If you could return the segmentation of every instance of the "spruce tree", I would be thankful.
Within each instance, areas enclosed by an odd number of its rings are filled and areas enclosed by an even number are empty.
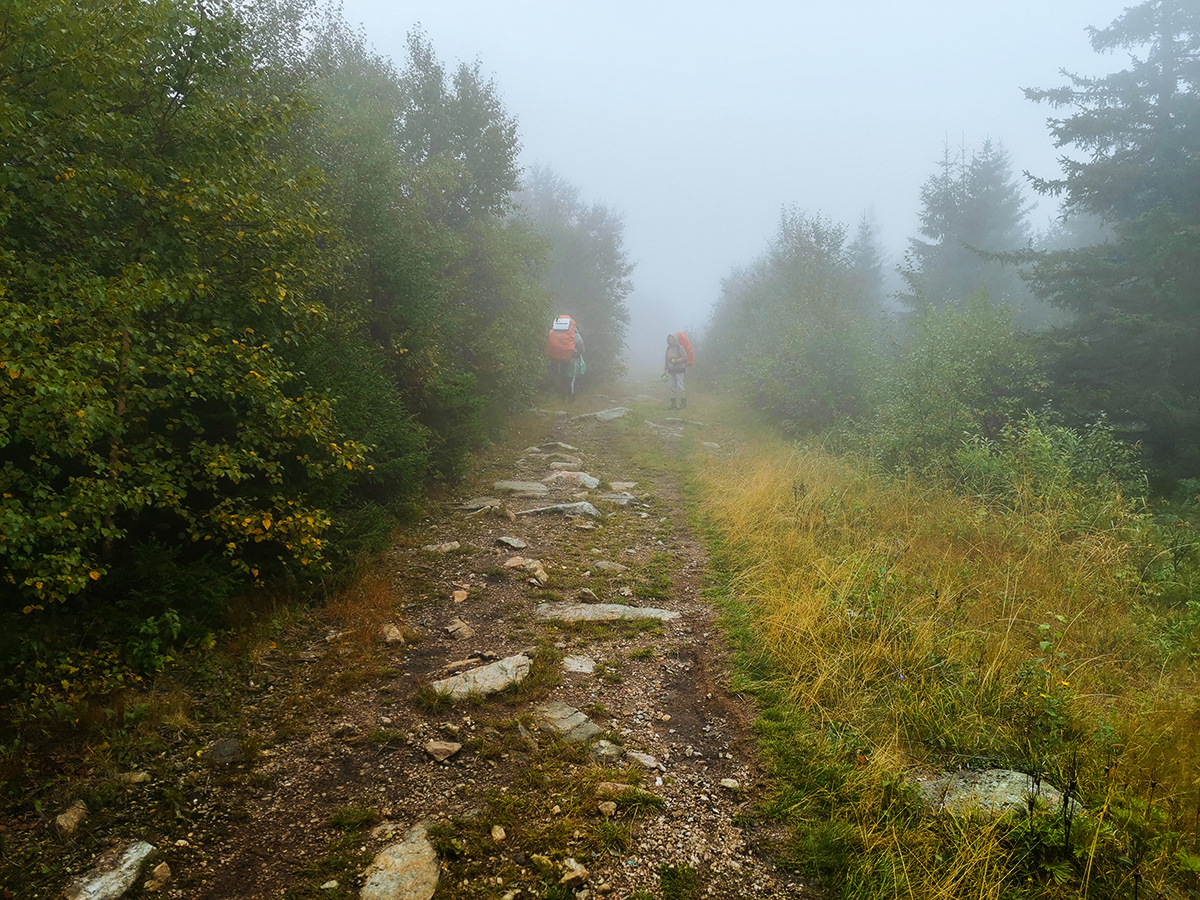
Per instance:
[[[899,298],[912,307],[942,307],[963,302],[976,291],[984,289],[994,302],[1022,305],[1029,296],[1015,268],[988,256],[1021,250],[1030,239],[1026,219],[1029,206],[1011,168],[1010,157],[1001,144],[986,139],[980,149],[968,154],[966,147],[945,147],[939,170],[926,181],[921,190],[920,237],[910,239],[902,274],[908,288]]]
[[[1200,469],[1196,437],[1200,422],[1200,5],[1182,0],[1149,0],[1128,9],[1107,28],[1089,30],[1095,51],[1129,50],[1130,67],[1100,78],[1067,74],[1069,83],[1055,89],[1026,89],[1027,98],[1068,112],[1048,122],[1057,147],[1078,150],[1079,158],[1063,155],[1061,179],[1032,179],[1036,190],[1062,198],[1066,216],[1095,215],[1111,228],[1109,240],[1086,247],[1038,255],[1029,280],[1036,294],[1078,316],[1053,345],[1051,368],[1064,409],[1085,420],[1104,412],[1128,434],[1144,440],[1162,463]]]

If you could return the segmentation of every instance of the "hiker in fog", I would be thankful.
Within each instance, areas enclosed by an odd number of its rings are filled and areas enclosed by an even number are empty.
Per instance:
[[[569,315],[557,316],[547,337],[546,353],[551,362],[551,371],[564,399],[569,402],[574,396],[577,379],[586,372],[586,365],[583,358],[584,341],[576,323]]]
[[[685,377],[687,365],[687,354],[685,349],[681,344],[676,334],[672,333],[667,335],[667,345],[664,364],[664,374],[668,376],[671,390],[670,409],[682,409],[686,407],[685,383]]]

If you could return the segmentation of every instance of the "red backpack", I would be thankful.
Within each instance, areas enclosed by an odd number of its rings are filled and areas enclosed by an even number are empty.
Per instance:
[[[575,348],[575,340],[576,324],[572,318],[564,315],[556,318],[548,334],[546,346],[546,355],[551,359],[561,361],[567,361],[571,359]]]
[[[676,335],[680,345],[683,347],[686,353],[686,362],[687,366],[692,366],[695,360],[695,356],[693,347],[687,336],[683,331],[679,331]]]

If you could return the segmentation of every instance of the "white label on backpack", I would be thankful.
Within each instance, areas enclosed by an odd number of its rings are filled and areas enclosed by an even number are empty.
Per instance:
[[[571,318],[563,316],[565,317],[557,317],[554,321],[552,328],[555,331],[569,331],[571,324]]]

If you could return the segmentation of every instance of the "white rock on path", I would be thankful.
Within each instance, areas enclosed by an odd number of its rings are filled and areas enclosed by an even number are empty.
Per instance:
[[[448,553],[461,549],[461,544],[457,541],[451,541],[445,543],[424,545],[422,549],[428,552],[441,553]]]
[[[519,511],[518,516],[541,514],[581,515],[598,518],[602,515],[594,505],[586,501],[566,504],[558,504]]]
[[[572,673],[583,674],[594,674],[596,662],[593,658],[586,656],[568,656],[563,659],[564,671]]]
[[[541,480],[543,484],[549,486],[566,485],[588,489],[593,489],[601,483],[599,479],[587,473],[576,471],[559,471]]]
[[[631,411],[625,407],[616,407],[609,409],[603,410],[592,413],[582,414],[574,417],[573,421],[578,421],[586,419],[594,419],[601,422],[610,422],[621,418],[627,415]]]
[[[77,800],[65,811],[56,817],[55,826],[59,833],[65,836],[73,835],[80,825],[87,817],[90,812],[84,800]]]
[[[445,695],[454,700],[464,699],[471,696],[486,696],[503,690],[513,684],[521,682],[529,675],[532,659],[523,655],[516,655],[448,678],[433,682],[431,686],[437,693]]]
[[[653,618],[663,621],[670,621],[679,617],[679,612],[647,607],[634,607],[616,604],[546,603],[537,605],[535,612],[536,617],[541,620],[584,621],[604,622]]]
[[[507,481],[496,481],[493,486],[497,492],[509,494],[517,498],[541,498],[546,496],[549,490],[548,486],[539,482]]]
[[[65,900],[116,900],[125,894],[136,882],[143,869],[157,851],[153,845],[143,841],[136,841],[107,851],[99,857],[91,870],[73,882],[65,891]]]
[[[388,846],[377,855],[364,874],[364,884],[360,894],[361,900],[430,900],[437,889],[439,868],[436,852],[428,839],[426,826],[418,825],[408,831],[402,841]]]
[[[535,718],[541,730],[557,735],[570,744],[585,741],[599,733],[601,729],[579,710],[560,701],[551,701],[540,706],[534,711]]]
[[[496,539],[496,543],[500,544],[514,550],[520,550],[528,548],[527,542],[519,538],[510,536],[501,536]]]

